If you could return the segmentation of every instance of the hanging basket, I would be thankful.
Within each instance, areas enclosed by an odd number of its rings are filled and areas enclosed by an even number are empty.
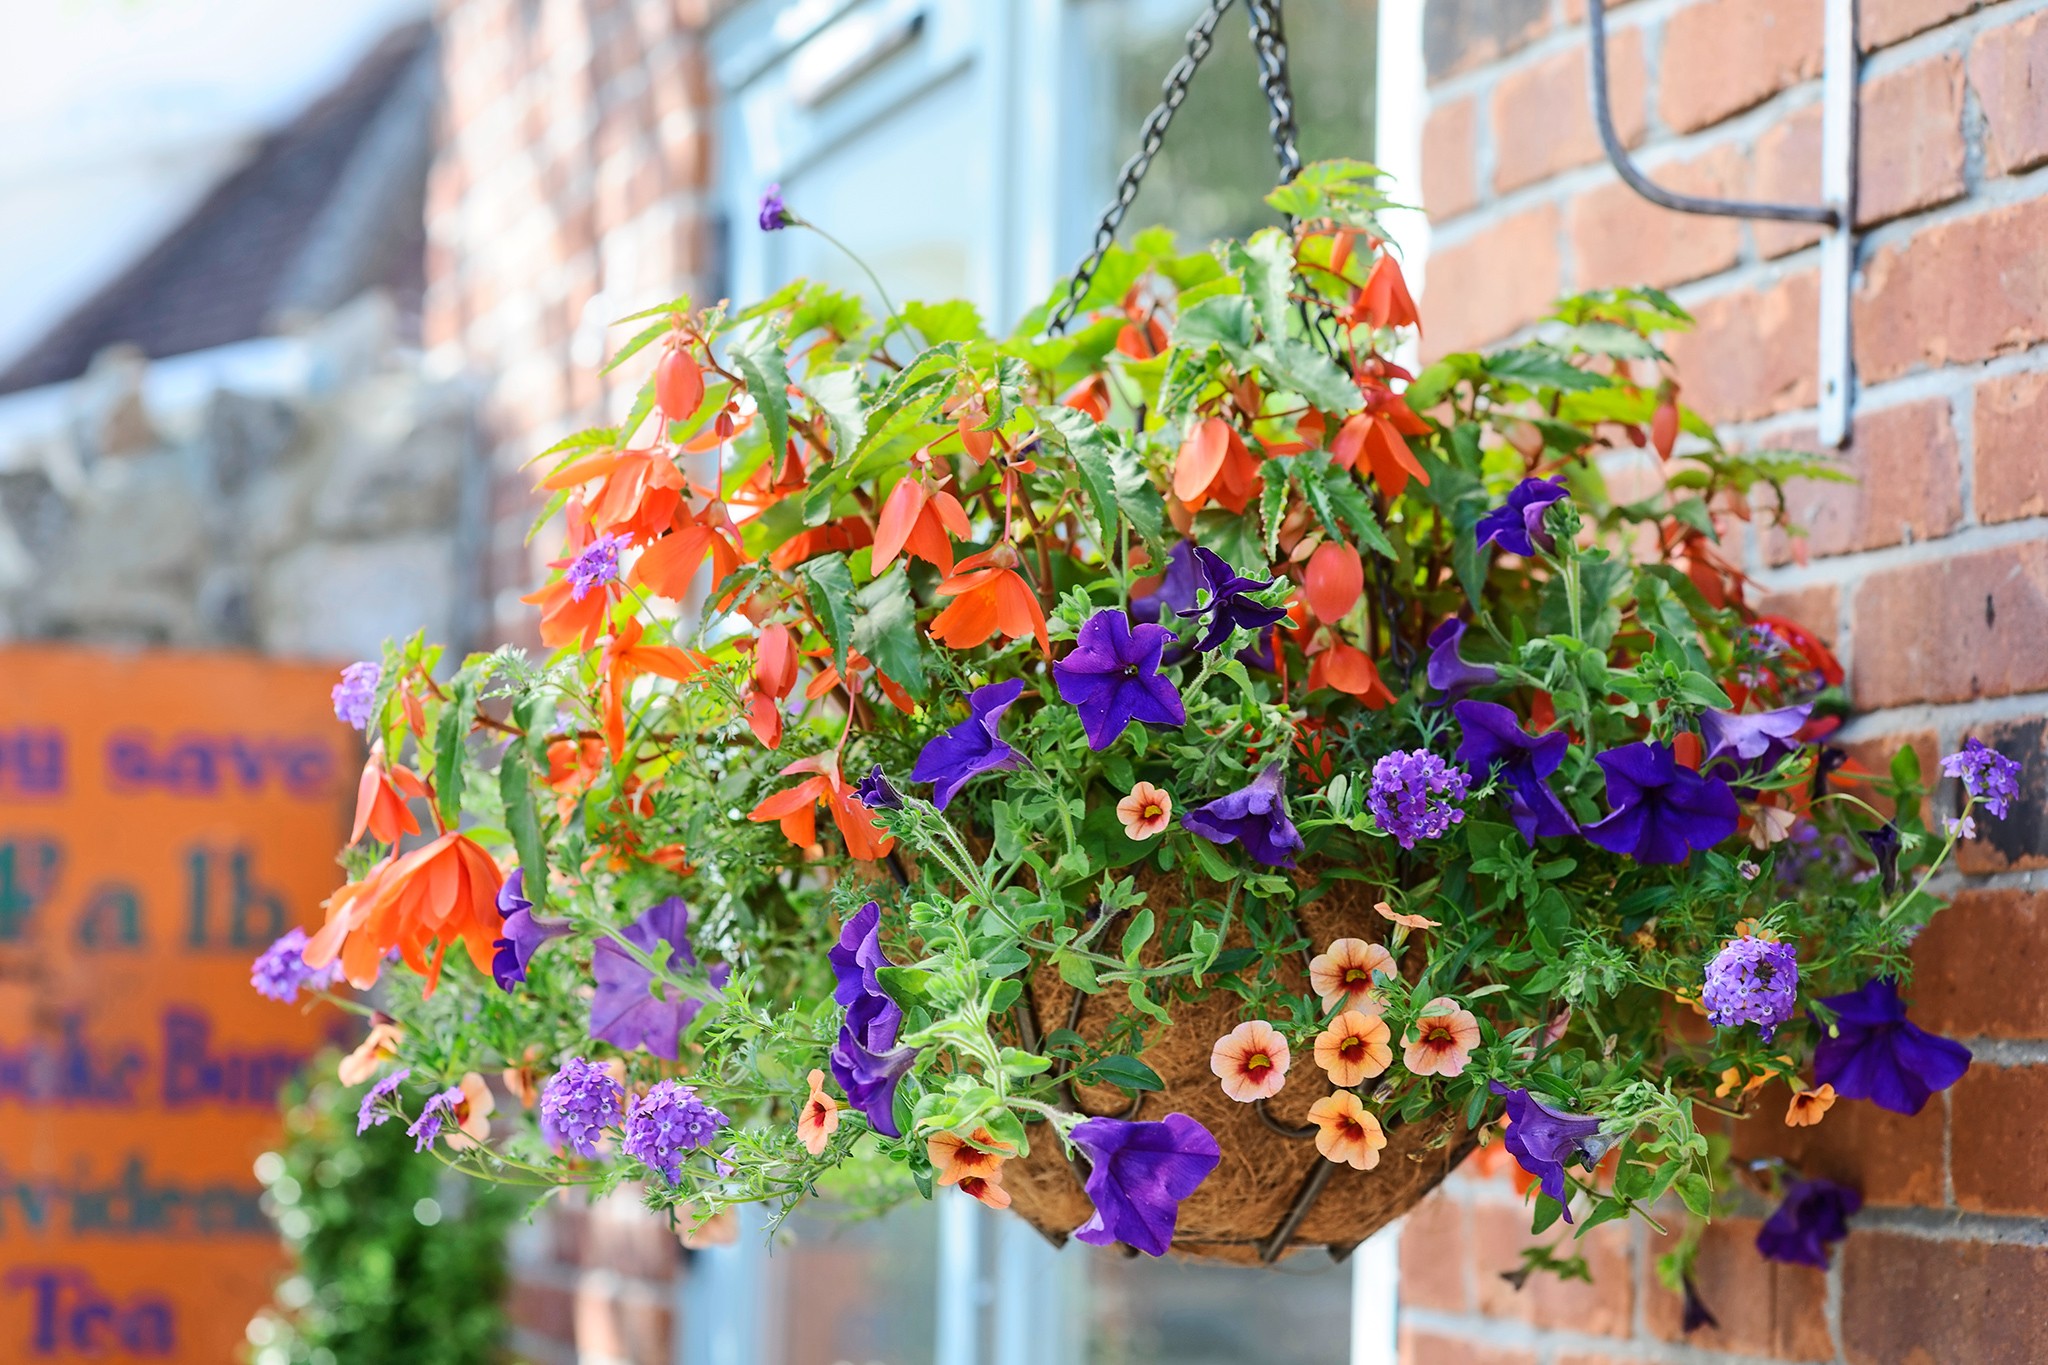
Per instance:
[[[1070,1087],[1070,1104],[1088,1115],[1154,1120],[1174,1111],[1195,1118],[1217,1138],[1222,1160],[1207,1180],[1182,1204],[1172,1251],[1185,1257],[1239,1264],[1270,1264],[1293,1251],[1321,1246],[1341,1258],[1370,1235],[1416,1206],[1477,1144],[1459,1115],[1447,1110],[1407,1124],[1383,1116],[1388,1142],[1373,1170],[1358,1170],[1320,1155],[1307,1114],[1312,1104],[1335,1090],[1305,1048],[1295,1054],[1283,1091],[1268,1101],[1246,1105],[1227,1096],[1210,1068],[1211,1047],[1242,1020],[1244,1001],[1220,987],[1198,1001],[1171,1006],[1172,1023],[1138,1057],[1164,1081],[1164,1090],[1141,1094],[1135,1104],[1125,1092],[1108,1085]],[[1084,1191],[1085,1158],[1068,1159],[1048,1126],[1033,1127],[1031,1154],[1008,1165],[1004,1181],[1016,1211],[1057,1245],[1090,1218],[1094,1207]],[[1041,1030],[1067,1026],[1093,1043],[1130,1004],[1120,986],[1084,996],[1048,967],[1036,972],[1029,986],[1030,1009]],[[1318,947],[1342,936],[1383,942],[1389,924],[1371,909],[1376,896],[1358,881],[1335,881],[1295,912],[1303,933]],[[1137,879],[1151,906],[1162,914],[1185,900],[1181,876],[1146,872]],[[1290,987],[1307,992],[1306,954],[1286,975]],[[1299,876],[1305,893],[1316,882],[1311,870]],[[1242,929],[1231,946],[1243,946]]]

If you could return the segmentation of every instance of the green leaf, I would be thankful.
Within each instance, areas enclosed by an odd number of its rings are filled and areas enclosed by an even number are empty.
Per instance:
[[[1062,950],[1053,954],[1053,961],[1064,983],[1086,994],[1097,994],[1101,988],[1096,976],[1094,966],[1089,960],[1074,953]]]
[[[1278,537],[1285,512],[1290,480],[1291,466],[1281,459],[1273,458],[1265,460],[1262,471],[1263,483],[1260,501],[1260,514],[1265,526],[1264,553],[1268,563],[1278,555]]]
[[[1629,359],[1652,359],[1667,360],[1668,356],[1652,341],[1638,332],[1614,322],[1595,321],[1567,328],[1555,339],[1561,345],[1578,351]]]
[[[1135,1058],[1122,1054],[1116,1054],[1096,1060],[1076,1073],[1076,1080],[1084,1084],[1111,1084],[1129,1093],[1164,1090],[1164,1080],[1151,1068]]]
[[[504,750],[499,769],[499,790],[507,825],[525,876],[524,894],[536,911],[544,912],[547,907],[547,866],[543,835],[533,796],[528,753],[523,743],[515,742]]]
[[[1061,406],[1048,406],[1037,409],[1038,420],[1073,457],[1086,494],[1096,513],[1105,554],[1117,544],[1118,515],[1128,519],[1141,538],[1163,558],[1164,506],[1160,493],[1119,431],[1099,424],[1083,413]]]
[[[802,389],[816,408],[825,415],[834,433],[835,454],[844,460],[857,450],[866,433],[866,414],[861,401],[860,375],[857,370],[849,368],[809,377]],[[771,459],[780,460],[780,447],[771,452]]]
[[[1264,228],[1256,232],[1246,243],[1231,245],[1231,264],[1240,271],[1259,323],[1269,338],[1278,339],[1286,337],[1288,332],[1289,296],[1293,285],[1295,262],[1291,238],[1276,228]]]
[[[1706,1177],[1696,1170],[1687,1172],[1675,1181],[1675,1187],[1681,1199],[1689,1211],[1702,1218],[1710,1217],[1712,1200],[1712,1188]]]
[[[466,678],[459,678],[453,687],[451,696],[443,708],[436,728],[435,747],[435,794],[443,823],[451,829],[459,824],[464,782],[463,758],[473,702],[472,683]]]
[[[884,674],[921,700],[927,688],[923,640],[916,617],[916,606],[907,572],[898,565],[854,595],[860,611],[853,628],[852,644]]]
[[[1610,380],[1571,364],[1567,357],[1540,343],[1531,344],[1490,355],[1484,361],[1486,372],[1494,378],[1534,389],[1549,388],[1567,390],[1594,389],[1608,387]]]
[[[1252,355],[1266,375],[1279,386],[1300,395],[1312,405],[1327,412],[1345,414],[1357,411],[1361,405],[1361,396],[1357,386],[1339,366],[1316,347],[1297,339],[1283,337],[1252,347]]]
[[[1121,954],[1126,964],[1135,964],[1138,956],[1153,934],[1156,922],[1153,911],[1148,908],[1139,911],[1133,918],[1122,937]]]
[[[833,553],[808,560],[797,570],[806,581],[808,601],[832,645],[834,666],[845,676],[847,650],[851,644],[855,626],[854,609],[855,594],[850,568],[843,553]]]
[[[779,328],[764,323],[730,346],[730,355],[744,378],[761,416],[771,460],[779,460],[787,445],[789,407],[787,391],[790,382]]]
[[[600,370],[600,374],[609,374],[654,341],[670,331],[670,322],[665,317],[644,328],[625,343]]]
[[[1258,516],[1252,515],[1249,506],[1246,515],[1240,516],[1220,508],[1210,507],[1196,515],[1194,537],[1198,544],[1211,550],[1247,576],[1264,577],[1270,565],[1264,546],[1265,539]]]

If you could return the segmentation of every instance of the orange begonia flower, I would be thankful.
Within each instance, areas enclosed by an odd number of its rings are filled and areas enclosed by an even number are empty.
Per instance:
[[[954,573],[953,539],[967,540],[971,532],[970,520],[957,498],[939,484],[910,473],[899,480],[886,501],[877,520],[873,544],[872,572],[878,576],[900,552],[933,564],[944,578]]]
[[[1418,915],[1395,912],[1388,903],[1381,901],[1374,904],[1375,912],[1388,921],[1413,930],[1434,929],[1442,926],[1440,922]]]
[[[822,1155],[840,1122],[839,1104],[823,1089],[824,1072],[814,1068],[808,1075],[809,1095],[798,1115],[796,1127],[801,1142],[812,1156]]]
[[[351,845],[360,842],[366,830],[385,845],[395,845],[402,835],[417,835],[421,829],[407,802],[409,798],[428,798],[431,794],[419,777],[403,765],[386,769],[383,745],[381,741],[373,745],[360,780],[354,825],[349,841]]]
[[[1399,497],[1412,477],[1427,487],[1430,477],[1409,448],[1404,437],[1408,435],[1428,435],[1430,428],[1407,407],[1406,401],[1385,387],[1373,386],[1365,389],[1367,408],[1345,419],[1332,446],[1333,461],[1350,471],[1362,461],[1371,477],[1392,497]]]
[[[647,674],[676,681],[687,681],[713,664],[708,654],[674,647],[641,644],[645,628],[637,617],[628,619],[604,649],[601,664],[607,741],[614,756],[623,756],[626,740],[623,705],[625,692],[635,677]]]
[[[1332,636],[1310,650],[1309,690],[1327,687],[1359,698],[1368,709],[1377,710],[1393,704],[1395,698],[1382,679],[1371,657],[1363,650]]]
[[[837,551],[846,553],[874,543],[874,533],[864,520],[856,516],[850,516],[829,524],[797,532],[773,550],[769,556],[770,565],[780,570],[787,570],[820,555]]]
[[[1366,1109],[1356,1094],[1347,1089],[1338,1091],[1317,1101],[1308,1112],[1309,1119],[1317,1127],[1316,1142],[1319,1151],[1327,1160],[1348,1164],[1356,1169],[1369,1170],[1377,1166],[1380,1152],[1388,1142],[1379,1120]]]
[[[594,479],[601,481],[585,501],[591,523],[596,531],[629,536],[636,541],[645,542],[668,527],[680,505],[685,479],[669,455],[655,449],[603,450],[562,464],[538,485],[545,490],[572,488]]]
[[[1220,417],[1210,417],[1197,424],[1185,437],[1173,466],[1172,493],[1189,512],[1198,512],[1211,499],[1240,516],[1263,485],[1257,462],[1234,427]]]
[[[765,797],[747,817],[753,822],[778,821],[783,834],[800,849],[816,844],[815,803],[826,801],[851,856],[864,862],[882,859],[894,846],[894,839],[877,824],[868,808],[853,795],[852,788],[843,782],[832,755],[821,755],[792,763],[781,771],[783,776],[805,771],[815,774],[795,786]]]
[[[1234,1100],[1245,1104],[1269,1097],[1282,1089],[1291,1063],[1290,1050],[1285,1038],[1266,1020],[1254,1020],[1240,1024],[1214,1044],[1210,1061],[1211,1070],[1219,1079],[1225,1093]]]
[[[764,628],[753,644],[754,659],[751,684],[744,695],[749,727],[765,748],[778,749],[783,732],[782,702],[794,688],[799,666],[799,651],[794,633],[784,624],[772,624]]]
[[[936,1134],[927,1140],[927,1153],[939,1185],[954,1185],[991,1208],[1002,1209],[1011,1206],[1011,1197],[1000,1183],[1003,1163],[1016,1152],[1013,1145],[997,1141],[987,1128],[976,1128],[970,1141],[948,1131]]]
[[[1404,1066],[1417,1076],[1439,1075],[1449,1077],[1460,1075],[1470,1059],[1470,1050],[1480,1042],[1481,1036],[1476,1017],[1448,997],[1440,997],[1429,1002],[1416,1022],[1415,1031],[1404,1043]]]
[[[1355,291],[1349,307],[1345,313],[1345,320],[1355,325],[1362,322],[1375,329],[1382,329],[1414,326],[1420,331],[1419,311],[1406,286],[1402,271],[1392,256],[1384,253],[1377,258],[1364,286]]]
[[[489,974],[502,919],[495,900],[504,877],[488,853],[466,836],[452,831],[409,853],[379,862],[361,881],[342,888],[328,901],[328,921],[309,941],[304,956],[309,966],[322,967],[338,959],[350,984],[364,990],[376,981],[384,955],[396,947],[409,967],[426,978],[426,995],[435,989],[448,947],[459,938],[479,972]]]
[[[586,650],[592,648],[607,626],[610,610],[620,593],[616,581],[589,588],[578,597],[575,583],[566,572],[532,593],[523,596],[521,601],[541,607],[540,636],[549,648],[577,647]],[[566,570],[596,537],[587,512],[579,500],[572,499],[567,508],[569,534],[564,557],[550,562],[551,569]]]
[[[1343,1087],[1355,1086],[1386,1071],[1392,1062],[1391,1033],[1384,1020],[1375,1015],[1347,1010],[1339,1015],[1315,1041],[1314,1059],[1335,1085]]]
[[[1049,659],[1050,649],[1043,612],[1037,596],[1017,571],[1019,560],[1015,548],[1004,542],[958,563],[955,574],[938,584],[937,594],[954,599],[929,625],[930,637],[954,649],[969,649],[981,645],[998,633],[1013,640],[1031,633]]]
[[[714,587],[739,568],[746,559],[738,533],[722,503],[713,500],[700,512],[693,513],[686,507],[677,508],[669,533],[649,542],[629,574],[629,581],[660,597],[680,601],[686,599],[695,576],[708,557],[711,564],[711,582]]]
[[[1341,1002],[1346,1009],[1378,1014],[1384,1007],[1373,984],[1375,977],[1381,975],[1392,977],[1398,974],[1394,959],[1386,946],[1347,936],[1332,941],[1325,952],[1314,957],[1310,964],[1310,983],[1326,1010],[1336,1008]]]

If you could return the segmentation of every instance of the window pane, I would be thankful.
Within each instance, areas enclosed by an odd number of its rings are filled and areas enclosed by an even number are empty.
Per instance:
[[[1087,1321],[1085,1365],[1235,1365],[1255,1361],[1262,1365],[1346,1365],[1349,1355],[1351,1272],[1319,1252],[1299,1253],[1276,1268],[1262,1269],[1127,1256],[1112,1250],[1087,1249],[1088,1264],[1083,1275]]]

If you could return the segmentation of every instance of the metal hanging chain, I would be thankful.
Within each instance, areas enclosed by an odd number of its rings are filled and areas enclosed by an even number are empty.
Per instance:
[[[1259,69],[1259,80],[1271,111],[1269,126],[1275,153],[1280,165],[1279,184],[1289,183],[1302,169],[1295,104],[1291,84],[1288,49],[1281,16],[1281,0],[1246,0],[1251,22],[1251,34]]]

